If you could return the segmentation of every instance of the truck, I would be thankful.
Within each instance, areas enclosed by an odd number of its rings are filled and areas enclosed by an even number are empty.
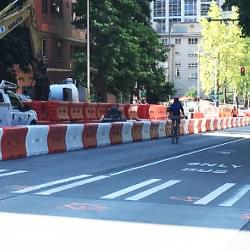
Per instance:
[[[0,126],[5,126],[26,125],[33,125],[37,124],[38,118],[37,114],[35,111],[28,108],[23,105],[15,94],[14,91],[16,88],[16,84],[13,83],[5,80],[2,80],[0,84]]]
[[[33,15],[34,13],[31,0],[27,0],[23,1],[15,0],[4,8],[3,10],[0,10],[0,39],[2,39],[7,35],[13,31],[17,26],[23,25],[28,28],[29,32],[32,50],[33,59],[30,63],[32,68],[35,85],[33,87],[33,100],[48,100],[49,92],[49,83],[47,75],[47,68],[45,63],[44,63],[41,51],[41,37],[40,33],[36,27],[36,23],[33,19]]]

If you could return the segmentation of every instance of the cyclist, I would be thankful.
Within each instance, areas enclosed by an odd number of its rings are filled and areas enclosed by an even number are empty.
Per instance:
[[[172,134],[173,132],[174,124],[176,124],[177,129],[176,134],[177,138],[178,138],[180,126],[181,112],[184,118],[185,117],[184,110],[182,105],[177,96],[176,98],[175,96],[174,101],[171,105],[169,109],[170,114],[170,118],[172,121]]]

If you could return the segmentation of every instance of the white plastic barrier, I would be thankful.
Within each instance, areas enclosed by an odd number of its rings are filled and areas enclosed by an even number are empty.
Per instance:
[[[159,138],[165,138],[166,136],[166,128],[165,130],[166,126],[166,121],[159,121],[158,134]]]
[[[195,119],[194,124],[194,133],[197,134],[199,133],[199,125],[200,119]]]
[[[221,118],[218,118],[217,121],[217,130],[221,130],[222,129],[221,124]]]
[[[142,132],[142,140],[150,140],[151,138],[150,130],[151,126],[151,122],[149,121],[143,121]]]
[[[181,119],[181,123],[182,125],[184,130],[184,134],[189,134],[189,120],[185,119],[183,119],[182,121]]]
[[[28,132],[26,138],[26,148],[27,156],[37,155],[48,154],[48,143],[47,139],[48,139],[49,126],[45,125],[38,125],[34,126],[27,126],[28,128]]]
[[[206,132],[206,119],[203,118],[201,124],[201,132]]]
[[[133,122],[125,122],[123,123],[122,136],[122,142],[124,143],[133,142],[132,132]]]
[[[97,140],[97,146],[106,146],[111,144],[110,139],[110,135],[111,123],[99,123],[98,126],[96,138]]]
[[[0,128],[0,160],[2,160],[2,154],[1,143],[3,134],[3,130],[4,129]]]
[[[65,137],[66,149],[68,151],[70,151],[84,148],[83,141],[83,137],[84,125],[82,124],[69,124],[68,126],[67,124],[66,139]]]

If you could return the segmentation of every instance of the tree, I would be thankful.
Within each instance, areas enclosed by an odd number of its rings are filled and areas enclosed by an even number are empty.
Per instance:
[[[98,101],[106,101],[106,93],[111,93],[118,97],[121,93],[124,96],[132,96],[136,84],[139,88],[143,86],[147,89],[147,93],[154,92],[158,87],[167,85],[163,70],[158,63],[166,61],[166,51],[160,43],[157,35],[150,25],[150,0],[122,0],[124,1],[110,0],[103,1],[97,0],[90,0],[90,24],[91,72],[91,82],[96,92]],[[78,0],[77,10],[76,8],[77,15],[83,17],[77,23],[81,23],[86,24],[86,1]],[[81,55],[83,59],[81,69],[86,66],[86,56],[77,54],[78,63]]]
[[[249,36],[250,34],[250,1],[246,0],[226,0],[224,6],[224,7],[231,6],[235,6],[239,7],[239,14],[240,23],[243,27],[243,33],[244,33]]]
[[[217,4],[212,3],[208,15],[210,19],[201,19],[202,33],[202,39],[200,51],[200,68],[202,87],[206,94],[214,92],[214,97],[218,102],[218,94],[223,91],[224,93],[224,102],[227,102],[227,91],[232,88],[236,95],[239,89],[239,84],[241,79],[239,70],[243,63],[245,55],[246,44],[244,39],[241,35],[241,29],[237,22],[238,16],[237,9],[233,9],[231,19],[228,24],[223,21],[222,13]]]
[[[14,75],[12,71],[12,64],[19,64],[24,71],[28,70],[28,66],[32,58],[32,54],[29,34],[27,29],[21,26],[19,26],[5,37],[0,40],[0,79],[4,79],[8,80],[15,81]],[[0,10],[1,10],[13,1],[11,0],[4,0],[0,2]]]

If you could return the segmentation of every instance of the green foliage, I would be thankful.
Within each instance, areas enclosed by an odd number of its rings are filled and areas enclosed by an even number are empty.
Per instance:
[[[238,92],[241,87],[241,82],[240,67],[245,65],[247,47],[246,40],[242,36],[241,29],[237,21],[229,21],[229,23],[225,23],[224,21],[217,21],[223,18],[222,13],[217,4],[213,3],[208,14],[211,21],[204,19],[201,20],[202,32],[202,40],[199,53],[200,61],[200,72],[203,91],[207,94],[214,90],[218,93],[224,90],[225,92],[225,101],[226,99],[226,91],[232,90],[230,91]],[[231,19],[234,20],[238,18],[238,14],[237,9],[233,9]]]
[[[240,23],[243,27],[243,33],[249,36],[250,34],[250,1],[248,0],[226,0],[224,6],[235,6],[239,7],[239,15]]]
[[[189,88],[189,89],[185,94],[185,96],[193,98],[197,96],[197,88],[193,87]]]
[[[125,96],[129,96],[133,90],[135,85],[139,86],[145,86],[148,93],[153,92],[157,93],[157,88],[161,88],[165,83],[165,77],[162,69],[159,65],[159,62],[165,62],[167,53],[165,49],[160,43],[157,35],[150,25],[150,0],[122,0],[124,1],[110,0],[103,1],[97,0],[90,0],[90,39],[91,55],[90,59],[91,67],[91,82],[98,96],[105,101],[105,93],[109,92],[119,97],[121,93]],[[86,1],[78,0],[77,14],[83,18],[80,20],[86,28]],[[81,69],[86,67],[86,58],[83,57]],[[82,71],[76,71],[77,75],[82,74]]]
[[[13,64],[19,64],[24,71],[28,69],[28,64],[30,63],[32,56],[29,33],[26,28],[19,26],[5,37],[0,40],[0,66],[1,64],[0,78],[8,80],[14,80],[12,70],[11,72],[10,68]],[[1,10],[13,1],[9,1],[5,0],[0,2],[0,10]]]

